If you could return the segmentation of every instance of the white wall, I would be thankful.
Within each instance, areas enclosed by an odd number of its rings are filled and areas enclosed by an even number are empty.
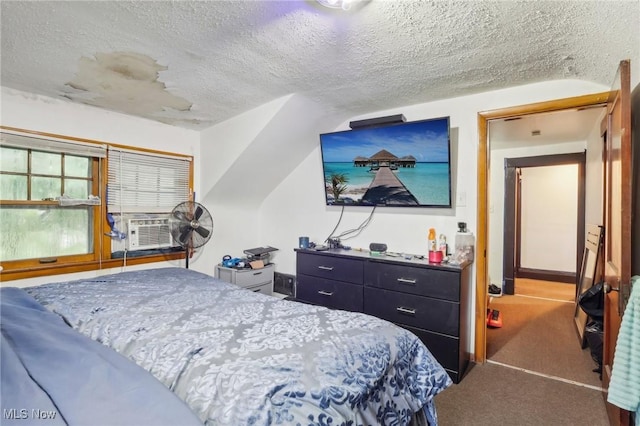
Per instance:
[[[4,126],[125,145],[171,152],[194,156],[194,186],[197,192],[200,184],[200,132],[187,130],[149,120],[141,119],[88,106],[73,104],[69,102],[22,92],[2,87],[1,92],[0,124]],[[117,270],[92,271],[83,273],[9,281],[1,285],[20,286],[35,285],[48,282],[95,276],[107,273],[120,271],[119,267]],[[134,268],[141,269],[161,266],[156,263],[138,266]],[[162,266],[175,266],[183,264],[183,262],[162,262]],[[128,270],[133,268],[128,266]]]
[[[204,248],[202,255],[207,261],[198,266],[202,272],[213,274],[215,265],[226,254],[236,257],[243,257],[246,249],[270,245],[282,250],[275,253],[272,260],[278,263],[283,251],[290,251],[291,246],[271,237],[271,232],[286,232],[289,220],[296,220],[288,214],[290,206],[299,202],[295,189],[279,208],[279,217],[285,223],[272,224],[270,220],[265,220],[260,210],[263,202],[308,155],[318,144],[318,136],[325,124],[336,126],[339,121],[327,109],[300,95],[289,95],[263,105],[203,131],[201,140],[202,164],[202,187],[200,199],[210,210],[214,218],[214,233],[211,240]]]
[[[553,166],[521,168],[521,243],[520,252],[522,268],[576,273],[578,208],[578,195],[579,167],[575,164]]]
[[[354,247],[367,247],[372,242],[386,242],[390,250],[411,253],[425,253],[428,228],[435,227],[438,234],[444,233],[451,243],[454,239],[457,221],[466,221],[471,232],[477,234],[477,176],[478,112],[550,100],[601,92],[609,89],[600,85],[587,82],[564,80],[535,84],[459,98],[445,100],[376,112],[360,117],[344,117],[343,123],[337,127],[327,126],[322,132],[348,130],[348,121],[403,113],[408,121],[445,116],[449,116],[452,129],[452,158],[453,200],[464,199],[464,205],[457,202],[453,209],[442,210],[434,209],[392,208],[378,209],[369,226],[358,236],[343,242]],[[261,222],[261,240],[281,249],[275,257],[276,271],[295,274],[295,253],[293,249],[297,246],[298,236],[305,235],[316,241],[321,241],[327,237],[338,221],[340,207],[325,207],[321,158],[318,141],[316,146],[268,197],[260,207],[259,215]],[[339,231],[352,228],[363,222],[371,210],[364,208],[346,208]],[[473,310],[476,296],[473,287],[470,305],[465,308]],[[469,327],[474,330],[475,317],[471,314]],[[471,279],[475,283],[475,263]],[[476,338],[471,335],[471,343]],[[584,149],[584,141],[580,145]]]
[[[194,156],[196,160],[200,155],[199,147],[200,133],[148,120],[108,111],[85,105],[80,105],[69,102],[1,87],[0,125],[8,126],[75,137],[165,151]],[[199,176],[196,176],[196,188],[199,184]],[[199,171],[199,163],[195,164]]]
[[[386,242],[390,250],[413,253],[425,253],[427,234],[429,227],[435,227],[438,234],[445,233],[449,242],[453,242],[458,221],[465,221],[472,232],[476,233],[477,209],[477,113],[483,111],[599,92],[607,89],[601,85],[572,80],[541,83],[459,98],[450,99],[378,112],[359,117],[346,117],[339,127],[327,126],[322,132],[348,130],[348,122],[352,120],[403,113],[408,121],[445,116],[449,116],[452,129],[452,161],[453,199],[456,205],[451,209],[378,208],[369,226],[359,236],[344,242],[354,247],[368,247],[370,242]],[[316,135],[316,145],[309,154],[268,197],[261,206],[259,215],[263,224],[261,228],[261,240],[280,248],[276,268],[280,272],[295,273],[295,254],[293,250],[297,245],[298,236],[305,235],[316,241],[323,241],[336,224],[340,213],[340,207],[328,207],[324,205],[323,178],[319,140]],[[349,229],[363,222],[368,216],[370,208],[346,208],[339,230]],[[585,149],[585,142],[572,146],[571,152],[579,152]],[[464,205],[457,203],[457,199],[465,199]],[[528,150],[521,155],[529,155]]]

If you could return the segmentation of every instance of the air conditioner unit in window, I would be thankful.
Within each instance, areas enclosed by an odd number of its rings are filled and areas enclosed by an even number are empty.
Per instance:
[[[170,229],[169,218],[144,218],[142,219],[128,219],[128,229],[126,242],[128,251],[155,249],[174,246]]]

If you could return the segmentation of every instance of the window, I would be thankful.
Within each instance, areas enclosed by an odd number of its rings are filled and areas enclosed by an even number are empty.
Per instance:
[[[93,218],[95,206],[89,204],[89,196],[97,196],[100,191],[98,175],[100,158],[105,157],[105,148],[100,146],[84,147],[78,144],[6,133],[2,133],[0,149],[0,233],[2,237],[0,248],[0,262],[15,262],[16,266],[29,267],[71,261],[93,260],[97,254],[94,249],[94,223]],[[59,199],[63,197],[78,200],[74,206],[62,206]]]
[[[3,130],[0,134],[0,261],[3,268],[2,280],[119,266],[121,259],[113,259],[111,254],[122,242],[109,237],[108,213],[119,215],[126,211],[146,214],[171,211],[176,204],[189,199],[192,179],[192,157],[142,151],[53,135],[31,134],[27,132],[15,133]],[[165,255],[135,262],[140,263],[171,259]],[[103,200],[109,199],[108,207]]]
[[[111,213],[132,213],[136,212],[149,213],[169,213],[178,203],[189,200],[190,190],[190,162],[188,158],[119,149],[120,148],[109,148],[108,185],[108,208]]]
[[[121,231],[125,229],[132,231],[124,241],[118,238],[114,238],[111,245],[112,256],[126,258],[127,254],[137,256],[157,252],[159,249],[162,253],[182,251],[181,247],[173,242],[169,227],[170,213],[176,205],[190,199],[190,169],[191,163],[187,158],[168,155],[134,151],[110,147],[108,158],[109,162],[108,169],[107,209],[115,229]],[[144,225],[136,229],[136,225]]]

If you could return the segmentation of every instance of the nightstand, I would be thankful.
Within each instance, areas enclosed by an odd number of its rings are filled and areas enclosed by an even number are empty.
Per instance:
[[[272,295],[273,291],[275,264],[266,264],[262,269],[239,268],[230,268],[216,264],[215,271],[215,277],[223,281],[231,283],[255,292],[260,292],[265,294]]]

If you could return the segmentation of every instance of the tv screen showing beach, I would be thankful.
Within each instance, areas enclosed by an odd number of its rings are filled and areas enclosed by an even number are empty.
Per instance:
[[[377,127],[330,133],[320,135],[326,199],[327,205],[389,206],[400,207],[451,207],[449,117]]]

